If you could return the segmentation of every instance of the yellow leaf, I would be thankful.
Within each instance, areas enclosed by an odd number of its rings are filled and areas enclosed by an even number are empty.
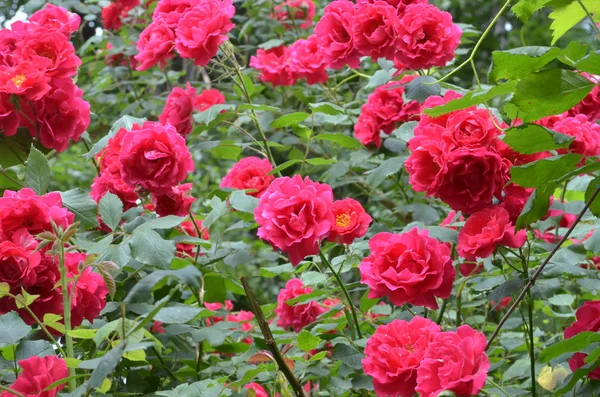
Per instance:
[[[123,353],[123,357],[128,359],[132,361],[146,361],[146,355],[144,350],[136,350],[132,351]]]
[[[95,389],[101,393],[106,394],[110,389],[112,385],[112,383],[110,379],[106,378],[102,383],[102,384],[99,388]]]
[[[10,285],[7,283],[4,282],[0,283],[0,297],[2,297],[8,295],[10,290]]]
[[[69,357],[65,357],[64,360],[68,368],[78,368],[78,367],[81,362],[81,360],[74,358]]]
[[[539,375],[537,380],[541,387],[546,390],[550,391],[556,388],[557,384],[565,379],[569,375],[569,371],[565,368],[561,366],[559,366],[553,369],[551,366],[545,366],[541,371]]]

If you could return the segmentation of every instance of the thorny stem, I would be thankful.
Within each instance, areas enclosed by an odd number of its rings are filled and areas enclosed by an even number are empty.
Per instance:
[[[319,255],[321,259],[326,265],[335,277],[337,283],[342,290],[345,297],[348,305],[351,311],[354,323],[357,333],[359,339],[362,339],[362,334],[360,328],[360,324],[357,316],[355,307],[352,302],[351,298],[344,284],[339,275],[335,270],[329,261],[320,249],[319,251]]]
[[[69,333],[71,330],[71,303],[70,294],[68,288],[68,276],[65,261],[64,243],[60,240],[59,245],[58,260],[59,258],[59,268],[61,276],[61,284],[63,299],[63,320],[65,328],[65,339],[67,358],[74,358],[74,354],[73,341],[71,336]],[[68,367],[69,377],[68,387],[70,392],[73,392],[77,386],[75,377],[75,368]]]
[[[595,22],[593,17],[585,5],[582,0],[577,0],[579,4],[586,14],[587,18],[590,20],[592,25],[596,31],[597,34],[600,35],[600,29]]]
[[[265,343],[272,354],[279,368],[293,389],[297,397],[305,397],[304,391],[300,382],[295,376],[285,361],[270,330],[268,323],[256,298],[245,277],[241,277],[241,281],[247,297],[251,305],[251,307],[261,331],[265,339]]]
[[[586,203],[574,222],[559,242],[555,246],[538,269],[529,280],[527,284],[513,303],[499,323],[487,343],[486,350],[488,350],[493,342],[508,319],[523,300],[543,271],[545,267],[563,244],[568,238],[580,221],[600,192],[600,187],[598,187]]]

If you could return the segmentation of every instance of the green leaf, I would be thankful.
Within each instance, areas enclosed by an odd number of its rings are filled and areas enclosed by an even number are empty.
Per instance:
[[[562,54],[559,58],[560,61],[570,66],[575,66],[587,53],[588,45],[574,41],[569,43],[569,45],[564,49]]]
[[[14,345],[26,336],[27,336],[31,329],[19,316],[16,312],[12,311],[6,314],[0,315],[0,348],[7,346]]]
[[[505,143],[509,145],[514,150],[523,154],[531,154],[551,150],[568,147],[570,143],[574,140],[574,137],[559,133],[548,129],[536,124],[526,124],[506,130],[506,135],[503,139]]]
[[[135,230],[145,230],[166,229],[170,229],[178,226],[187,218],[171,215],[167,216],[153,219],[146,222],[137,227]]]
[[[261,104],[249,104],[245,103],[238,106],[238,111],[251,110],[265,111],[272,112],[279,112],[281,109],[277,107]]]
[[[92,372],[88,380],[72,392],[66,395],[69,397],[79,397],[89,393],[96,388],[101,386],[103,382],[115,369],[121,360],[122,357],[125,350],[125,343],[122,343],[117,346],[101,357],[96,367]]]
[[[100,216],[102,220],[111,230],[115,231],[119,225],[122,218],[123,210],[123,204],[119,197],[109,192],[107,192],[100,200],[98,208]]]
[[[0,134],[0,167],[5,168],[11,167],[18,164],[23,164],[28,155],[28,151],[33,142],[33,138],[29,134],[27,130],[21,130],[15,135],[8,137],[1,133]]]
[[[596,75],[600,75],[600,51],[594,51],[577,62],[576,69],[581,72],[587,72]]]
[[[345,135],[341,133],[323,133],[315,136],[314,140],[323,140],[335,143],[344,148],[355,149],[359,149],[363,146],[358,140],[352,137]]]
[[[313,350],[317,348],[321,342],[320,338],[311,334],[308,330],[302,330],[298,336],[297,340],[298,346],[301,350],[307,352]]]
[[[301,112],[295,112],[293,113],[287,114],[278,118],[271,122],[271,127],[276,128],[282,128],[291,126],[299,123],[307,119],[310,115],[309,113]]]
[[[586,190],[585,195],[585,201],[588,202],[596,190],[596,189],[600,188],[600,177],[595,177],[589,184]],[[596,217],[600,217],[600,197],[597,196],[592,203],[589,208],[590,212]]]
[[[327,165],[336,163],[337,160],[334,158],[330,159],[320,158],[311,158],[306,160],[306,163],[316,166],[323,165]]]
[[[339,343],[334,346],[332,353],[331,360],[338,360],[344,363],[353,369],[357,370],[362,368],[362,362],[363,354],[355,348],[351,346],[341,343]]]
[[[135,230],[129,243],[132,253],[133,258],[142,263],[158,268],[167,269],[175,255],[175,243],[170,240],[165,240],[154,230],[139,228]]]
[[[493,289],[488,298],[490,302],[493,302],[495,308],[501,301],[501,300],[512,295],[516,292],[520,290],[524,284],[523,280],[519,278],[515,278],[507,281]]]
[[[369,292],[371,291],[367,290],[362,296],[359,303],[360,310],[364,313],[368,312],[371,308],[377,304],[379,300],[377,299],[372,299],[368,298]]]
[[[51,355],[56,355],[53,345],[47,341],[43,340],[21,340],[18,345],[15,354],[15,360],[18,361],[26,359],[32,357],[32,356],[43,357]]]
[[[502,79],[519,79],[539,70],[544,66],[562,54],[561,49],[554,47],[530,46],[528,47],[522,47],[505,51],[495,51],[492,53],[493,61],[493,65],[489,75],[490,82],[495,82]]]
[[[586,12],[579,2],[579,0],[553,0],[550,4],[553,10],[549,15],[549,18],[553,20],[550,28],[552,31],[552,45],[569,30],[583,20],[586,16]],[[583,4],[592,15],[596,15],[600,10],[600,0],[580,0]]]
[[[562,69],[549,69],[529,75],[520,80],[516,86],[514,96],[506,107],[507,114],[513,119],[519,118],[526,122],[537,120],[547,116],[559,114],[568,110],[580,102],[593,88],[594,84],[584,77],[577,73]]]
[[[572,337],[545,348],[540,354],[538,360],[541,363],[546,363],[566,353],[571,353],[581,351],[591,344],[600,342],[600,334],[593,332],[582,332]]]
[[[565,154],[567,155],[549,157],[519,166],[512,166],[511,171],[512,182],[524,187],[531,188],[536,188],[541,186],[546,183],[557,180],[564,175],[576,168],[577,163],[581,160],[581,156],[576,154]]]
[[[137,296],[141,296],[145,300],[155,286],[166,277],[176,277],[188,284],[190,288],[199,289],[200,287],[199,281],[202,275],[198,269],[191,265],[182,269],[172,270],[165,270],[155,271],[146,276],[135,285],[130,291],[124,301],[127,304],[132,303]]]
[[[235,209],[239,211],[253,214],[255,209],[258,204],[258,199],[255,197],[247,195],[243,190],[233,191],[230,196],[229,201],[230,205]]]
[[[210,206],[212,209],[210,213],[206,217],[203,222],[203,227],[208,228],[218,219],[223,215],[228,212],[228,207],[226,202],[221,200],[215,195],[210,202]]]
[[[511,10],[518,18],[525,22],[536,12],[549,4],[553,0],[519,0],[518,3],[513,6]]]
[[[204,289],[205,287],[204,301],[212,303],[217,302],[224,302],[226,298],[227,289],[226,289],[224,280],[222,276],[216,273],[211,273],[204,275]]]
[[[231,104],[220,104],[218,105],[214,105],[204,111],[198,113],[194,115],[194,119],[197,123],[205,125],[210,129],[213,125],[218,123],[218,119],[222,111],[230,111],[236,108]]]
[[[520,215],[517,220],[516,227],[516,231],[523,229],[532,223],[543,218],[547,214],[550,204],[550,198],[554,193],[556,186],[555,184],[551,184],[535,190],[528,199]]]
[[[237,161],[240,156],[242,151],[242,147],[241,147],[233,141],[229,140],[225,140],[227,141],[222,141],[219,145],[210,149],[211,154],[217,158]]]
[[[570,306],[574,301],[575,300],[573,296],[568,294],[558,294],[548,298],[548,302],[553,305],[562,306]]]
[[[199,315],[204,309],[203,308],[181,305],[183,306],[177,306],[165,307],[159,310],[154,317],[154,321],[159,321],[163,323],[170,324],[182,324],[191,321]]]
[[[387,83],[392,80],[395,69],[386,70],[384,69],[380,69],[375,72],[369,79],[367,84],[364,87],[364,89],[369,89],[378,87]]]
[[[73,189],[68,191],[60,193],[63,201],[63,205],[70,211],[74,213],[76,220],[80,222],[82,228],[85,229],[93,228],[98,226],[97,215],[97,207],[96,203],[87,193],[80,189]]]
[[[260,48],[267,50],[283,45],[285,43],[280,39],[271,39],[257,46]]]
[[[453,111],[462,109],[477,105],[502,95],[507,95],[513,92],[519,81],[514,80],[475,92],[468,92],[463,97],[451,101],[441,106],[437,106],[433,108],[428,108],[424,109],[424,113],[433,117],[436,117]]]
[[[51,176],[51,172],[49,164],[44,154],[35,148],[32,143],[26,164],[25,175],[25,184],[32,189],[39,195],[43,195],[47,192]]]
[[[302,162],[302,160],[298,159],[291,159],[279,165],[267,174],[270,175],[274,175],[298,163]]]
[[[405,159],[404,157],[395,157],[386,160],[379,166],[373,170],[369,171],[366,181],[370,186],[374,188],[380,185],[387,177],[400,171],[404,163]]]
[[[12,190],[18,190],[22,188],[22,185],[18,183],[19,179],[15,171],[9,170],[4,170],[3,173],[0,173],[0,193],[7,189]]]
[[[336,115],[345,113],[345,109],[335,104],[328,102],[320,102],[318,103],[309,103],[309,107],[313,113],[321,113],[329,115]]]
[[[408,99],[417,101],[422,104],[426,99],[432,96],[440,95],[441,91],[441,87],[437,82],[436,84],[437,79],[431,76],[419,76],[411,81],[405,85],[405,94]]]

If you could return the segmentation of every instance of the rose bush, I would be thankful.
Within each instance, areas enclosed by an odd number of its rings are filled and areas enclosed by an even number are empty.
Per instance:
[[[600,6],[593,0],[483,2],[408,0],[277,0],[270,2],[215,0],[114,0],[47,4],[33,1],[0,8],[0,251],[0,391],[2,397],[116,395],[271,397],[308,396],[595,396],[600,388],[598,292],[600,256],[600,161],[598,38]]]

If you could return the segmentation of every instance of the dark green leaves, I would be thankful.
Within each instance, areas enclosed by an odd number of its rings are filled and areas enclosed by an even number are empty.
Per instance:
[[[298,342],[298,347],[303,351],[307,352],[312,350],[318,347],[321,342],[320,338],[311,334],[308,330],[302,330],[298,336],[297,340]]]
[[[533,46],[529,47],[522,47],[505,51],[495,51],[492,53],[493,61],[493,66],[489,75],[489,81],[494,82],[503,79],[519,79],[539,70],[544,66],[561,55],[561,50],[555,47],[550,47]]]
[[[362,147],[362,144],[356,139],[352,137],[339,133],[325,133],[315,136],[315,140],[323,140],[335,143],[340,146],[344,148],[353,149],[358,149]]]
[[[137,228],[133,234],[129,243],[133,258],[142,263],[150,265],[158,268],[167,269],[175,255],[175,244],[173,241],[164,239],[154,230],[142,228]]]
[[[123,212],[123,205],[120,199],[115,195],[109,192],[107,192],[102,198],[99,203],[99,213],[102,220],[110,229],[114,231],[118,226],[121,220]]]
[[[386,160],[379,166],[373,170],[369,171],[367,178],[367,182],[372,188],[379,186],[387,177],[400,171],[404,163],[405,159],[404,157],[395,157]]]
[[[598,75],[600,74],[600,51],[594,51],[577,62],[576,66],[577,70],[583,72],[587,72],[591,74]]]
[[[506,135],[503,140],[507,144],[514,150],[523,154],[531,154],[551,150],[568,147],[574,138],[545,128],[539,125],[533,124],[527,124],[506,130]]]
[[[570,109],[578,103],[591,91],[594,86],[588,79],[576,73],[561,69],[551,69],[528,75],[519,81],[516,86],[513,98],[506,107],[507,114],[513,119],[519,118],[526,122],[537,120],[550,115],[559,114]]]
[[[16,312],[13,311],[0,316],[0,348],[11,345],[14,345],[28,334],[31,329],[28,325],[26,325]]]
[[[600,342],[600,334],[593,332],[582,332],[570,338],[550,346],[544,349],[539,356],[539,362],[545,363],[566,353],[571,353],[583,350],[591,344]]]
[[[588,186],[585,193],[585,201],[588,202],[592,197],[597,189],[600,188],[600,177],[597,177],[591,181]],[[596,197],[589,207],[590,211],[597,217],[600,217],[600,197]]]
[[[351,346],[341,343],[339,343],[334,346],[333,351],[331,358],[334,360],[338,360],[349,366],[350,368],[357,369],[361,369],[362,365],[361,361],[363,357],[363,354],[355,348]]]
[[[440,84],[436,83],[437,79],[431,76],[421,76],[414,79],[408,83],[405,87],[405,94],[408,99],[415,100],[421,103],[425,101],[428,97],[438,95],[441,93],[441,89]]]
[[[562,156],[555,156],[546,158],[520,166],[516,166],[511,169],[512,182],[513,182],[523,187],[536,188],[541,186],[545,183],[556,180],[574,169],[577,163],[581,160],[581,156],[576,154],[569,154]]]
[[[523,280],[519,278],[508,280],[508,281],[495,288],[490,294],[488,299],[493,303],[494,307],[498,305],[501,301],[503,299],[510,296],[521,289],[524,284]]]
[[[112,373],[119,363],[124,352],[125,348],[125,343],[122,342],[115,348],[111,350],[102,357],[95,368],[92,372],[89,379],[82,385],[66,396],[70,397],[78,397],[88,393],[100,386],[104,380]]]
[[[97,217],[97,207],[95,201],[90,198],[89,194],[80,189],[73,189],[66,192],[61,192],[61,196],[63,201],[63,204],[67,209],[75,214],[76,220],[80,222],[82,228],[86,229],[98,226]]]
[[[26,163],[25,180],[26,185],[34,190],[38,195],[42,195],[47,192],[50,180],[51,173],[48,161],[44,155],[32,145],[31,146],[30,153]]]
[[[554,193],[556,187],[555,183],[550,185],[536,189],[531,195],[525,205],[517,221],[516,226],[517,231],[522,229],[545,216],[548,211],[550,203],[550,198]]]
[[[310,115],[310,114],[303,112],[297,112],[288,114],[282,116],[275,120],[271,123],[271,127],[276,128],[282,128],[292,126],[298,124],[303,121],[307,119]]]

